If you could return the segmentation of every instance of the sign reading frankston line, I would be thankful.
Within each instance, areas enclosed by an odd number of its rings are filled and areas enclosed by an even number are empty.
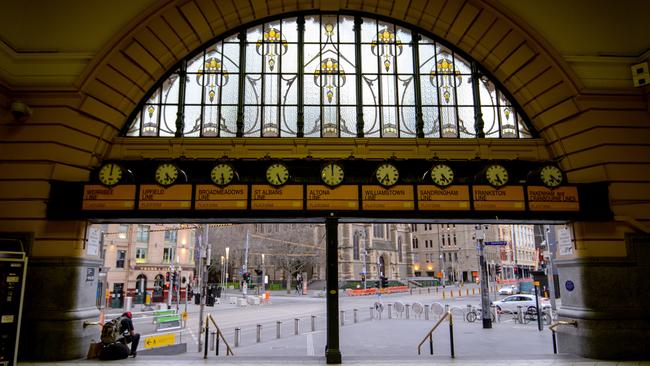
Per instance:
[[[567,186],[551,189],[541,186],[529,186],[527,189],[529,205],[530,211],[579,211],[579,201],[577,188],[572,186]]]
[[[524,196],[524,191],[522,186],[508,186],[497,189],[491,186],[483,185],[473,186],[473,191],[474,209],[477,211],[525,211]]]
[[[251,190],[251,209],[256,210],[303,210],[303,185],[287,185],[280,187],[276,187],[268,185],[252,185]]]
[[[166,188],[158,185],[141,185],[139,195],[139,204],[138,208],[144,210],[188,210],[191,208],[192,198],[192,184],[181,184],[179,185],[174,185]]]
[[[422,185],[417,187],[418,197],[418,210],[470,210],[469,197],[469,190],[468,186],[455,185],[442,188],[432,185]]]
[[[135,196],[136,190],[135,185],[121,185],[110,188],[100,185],[84,185],[84,193],[83,197],[82,210],[133,210],[135,206]]]
[[[345,185],[333,188],[323,185],[307,185],[307,210],[359,210],[358,190],[358,186],[354,185]]]
[[[362,185],[362,204],[364,210],[384,210],[388,211],[395,210],[414,210],[414,193],[413,186],[409,185],[399,185],[387,188],[377,185]]]
[[[200,210],[245,210],[247,207],[248,189],[248,185],[230,185],[226,187],[216,187],[218,186],[208,184],[204,185],[198,184],[200,185],[196,185],[195,196],[195,209]]]

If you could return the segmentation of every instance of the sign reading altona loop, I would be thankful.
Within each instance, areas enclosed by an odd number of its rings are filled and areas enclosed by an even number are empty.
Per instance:
[[[359,206],[358,193],[358,186],[354,185],[347,185],[331,188],[324,185],[307,185],[307,210],[358,210]]]

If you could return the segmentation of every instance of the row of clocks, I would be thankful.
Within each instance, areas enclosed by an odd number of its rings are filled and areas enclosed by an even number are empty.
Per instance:
[[[169,186],[177,182],[184,173],[175,163],[160,163],[155,170],[155,181],[162,186]],[[320,177],[323,183],[332,187],[338,186],[344,181],[345,171],[342,164],[338,162],[327,162],[320,168]],[[389,162],[379,163],[374,172],[374,178],[381,186],[388,187],[395,185],[399,180],[400,172],[396,165]],[[225,162],[220,162],[212,167],[210,174],[211,181],[217,186],[226,186],[235,180],[236,172],[232,164]],[[453,168],[443,163],[437,163],[432,166],[428,173],[433,183],[440,187],[447,187],[454,182],[455,174]],[[266,169],[265,176],[268,183],[274,186],[280,186],[288,182],[290,175],[289,167],[282,162],[272,162]],[[502,164],[490,164],[483,170],[484,177],[489,184],[497,188],[506,185],[509,180],[509,172]],[[123,177],[124,170],[122,166],[113,162],[104,164],[100,169],[98,175],[101,183],[109,187],[118,184]],[[544,185],[550,188],[558,187],[564,180],[562,171],[554,165],[546,165],[539,172],[539,178]]]

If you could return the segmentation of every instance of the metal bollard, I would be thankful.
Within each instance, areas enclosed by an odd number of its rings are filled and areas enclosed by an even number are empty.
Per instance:
[[[472,288],[472,295],[475,295],[475,288]]]
[[[340,320],[341,326],[344,326],[345,322],[345,312],[346,311],[342,310],[340,312]]]
[[[446,297],[444,289],[442,293],[442,298],[445,299]]]
[[[468,303],[466,313],[464,319],[466,322],[467,320],[467,313],[468,315],[471,311],[472,313],[472,306],[473,305],[469,304]]]
[[[469,296],[469,290],[470,289],[466,288],[466,296]]]
[[[372,306],[370,307],[369,308],[370,320],[373,320],[374,318],[374,307]]]
[[[315,315],[311,315],[311,331],[314,332],[316,328],[315,325],[315,321],[316,317]]]
[[[431,289],[429,286],[427,289],[427,293],[430,294],[431,290]]]
[[[388,304],[388,319],[392,319],[392,304]]]
[[[235,327],[234,340],[234,347],[238,347],[239,345],[240,339],[240,335],[241,329],[237,327],[236,329]]]
[[[490,311],[494,314],[495,320],[496,322],[500,322],[500,314],[497,310],[495,305],[490,305]]]
[[[276,338],[281,338],[281,326],[282,322],[280,321],[276,321]]]
[[[353,310],[353,322],[356,323],[358,322],[357,315],[358,312],[356,308],[354,309]]]
[[[257,329],[256,342],[259,343],[261,342],[262,326],[261,324],[257,324]]]
[[[211,331],[210,334],[210,342],[209,349],[210,351],[214,351],[215,347],[215,345],[216,331]]]
[[[299,318],[295,318],[294,321],[294,335],[298,335],[299,333]]]
[[[445,304],[445,308],[443,309],[445,309],[445,313],[449,312],[449,308],[451,307],[447,304]]]
[[[429,320],[429,305],[427,304],[425,305],[424,306],[425,320]]]
[[[409,319],[410,317],[410,315],[409,310],[410,306],[411,305],[407,304],[405,306],[406,315],[406,319]]]
[[[518,305],[520,306],[517,306],[518,310],[517,311],[517,322],[521,324],[523,323],[523,313],[522,306]]]

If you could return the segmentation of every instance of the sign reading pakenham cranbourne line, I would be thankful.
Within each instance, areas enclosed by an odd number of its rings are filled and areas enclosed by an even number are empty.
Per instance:
[[[232,185],[225,187],[220,187],[209,184],[202,185],[200,184],[196,185],[195,196],[195,209],[200,210],[242,210],[247,208],[248,189],[248,185]]]
[[[412,185],[398,185],[388,188],[377,185],[362,185],[362,206],[364,210],[414,210],[414,190]]]
[[[551,189],[541,186],[528,186],[527,191],[530,211],[579,211],[579,201],[577,188],[572,186],[568,186]]]
[[[102,185],[85,185],[83,198],[82,209],[85,210],[133,210],[135,206],[135,194],[136,192],[135,185],[121,185],[109,188]]]
[[[307,185],[307,210],[358,210],[359,206],[358,193],[358,186],[354,185],[345,185],[333,188],[323,185]]]
[[[139,195],[139,209],[148,210],[173,210],[184,209],[188,210],[191,208],[192,196],[192,184],[181,184],[172,186],[166,188],[158,185],[141,185]]]
[[[522,186],[508,186],[497,189],[491,186],[483,185],[477,185],[472,188],[474,203],[474,209],[477,211],[525,211],[524,196],[524,191]]]
[[[268,185],[252,185],[251,190],[251,209],[256,210],[303,210],[303,185],[287,185],[280,187],[276,187]]]
[[[469,187],[457,185],[442,188],[432,185],[422,185],[417,187],[418,199],[418,210],[470,210],[469,197]]]

